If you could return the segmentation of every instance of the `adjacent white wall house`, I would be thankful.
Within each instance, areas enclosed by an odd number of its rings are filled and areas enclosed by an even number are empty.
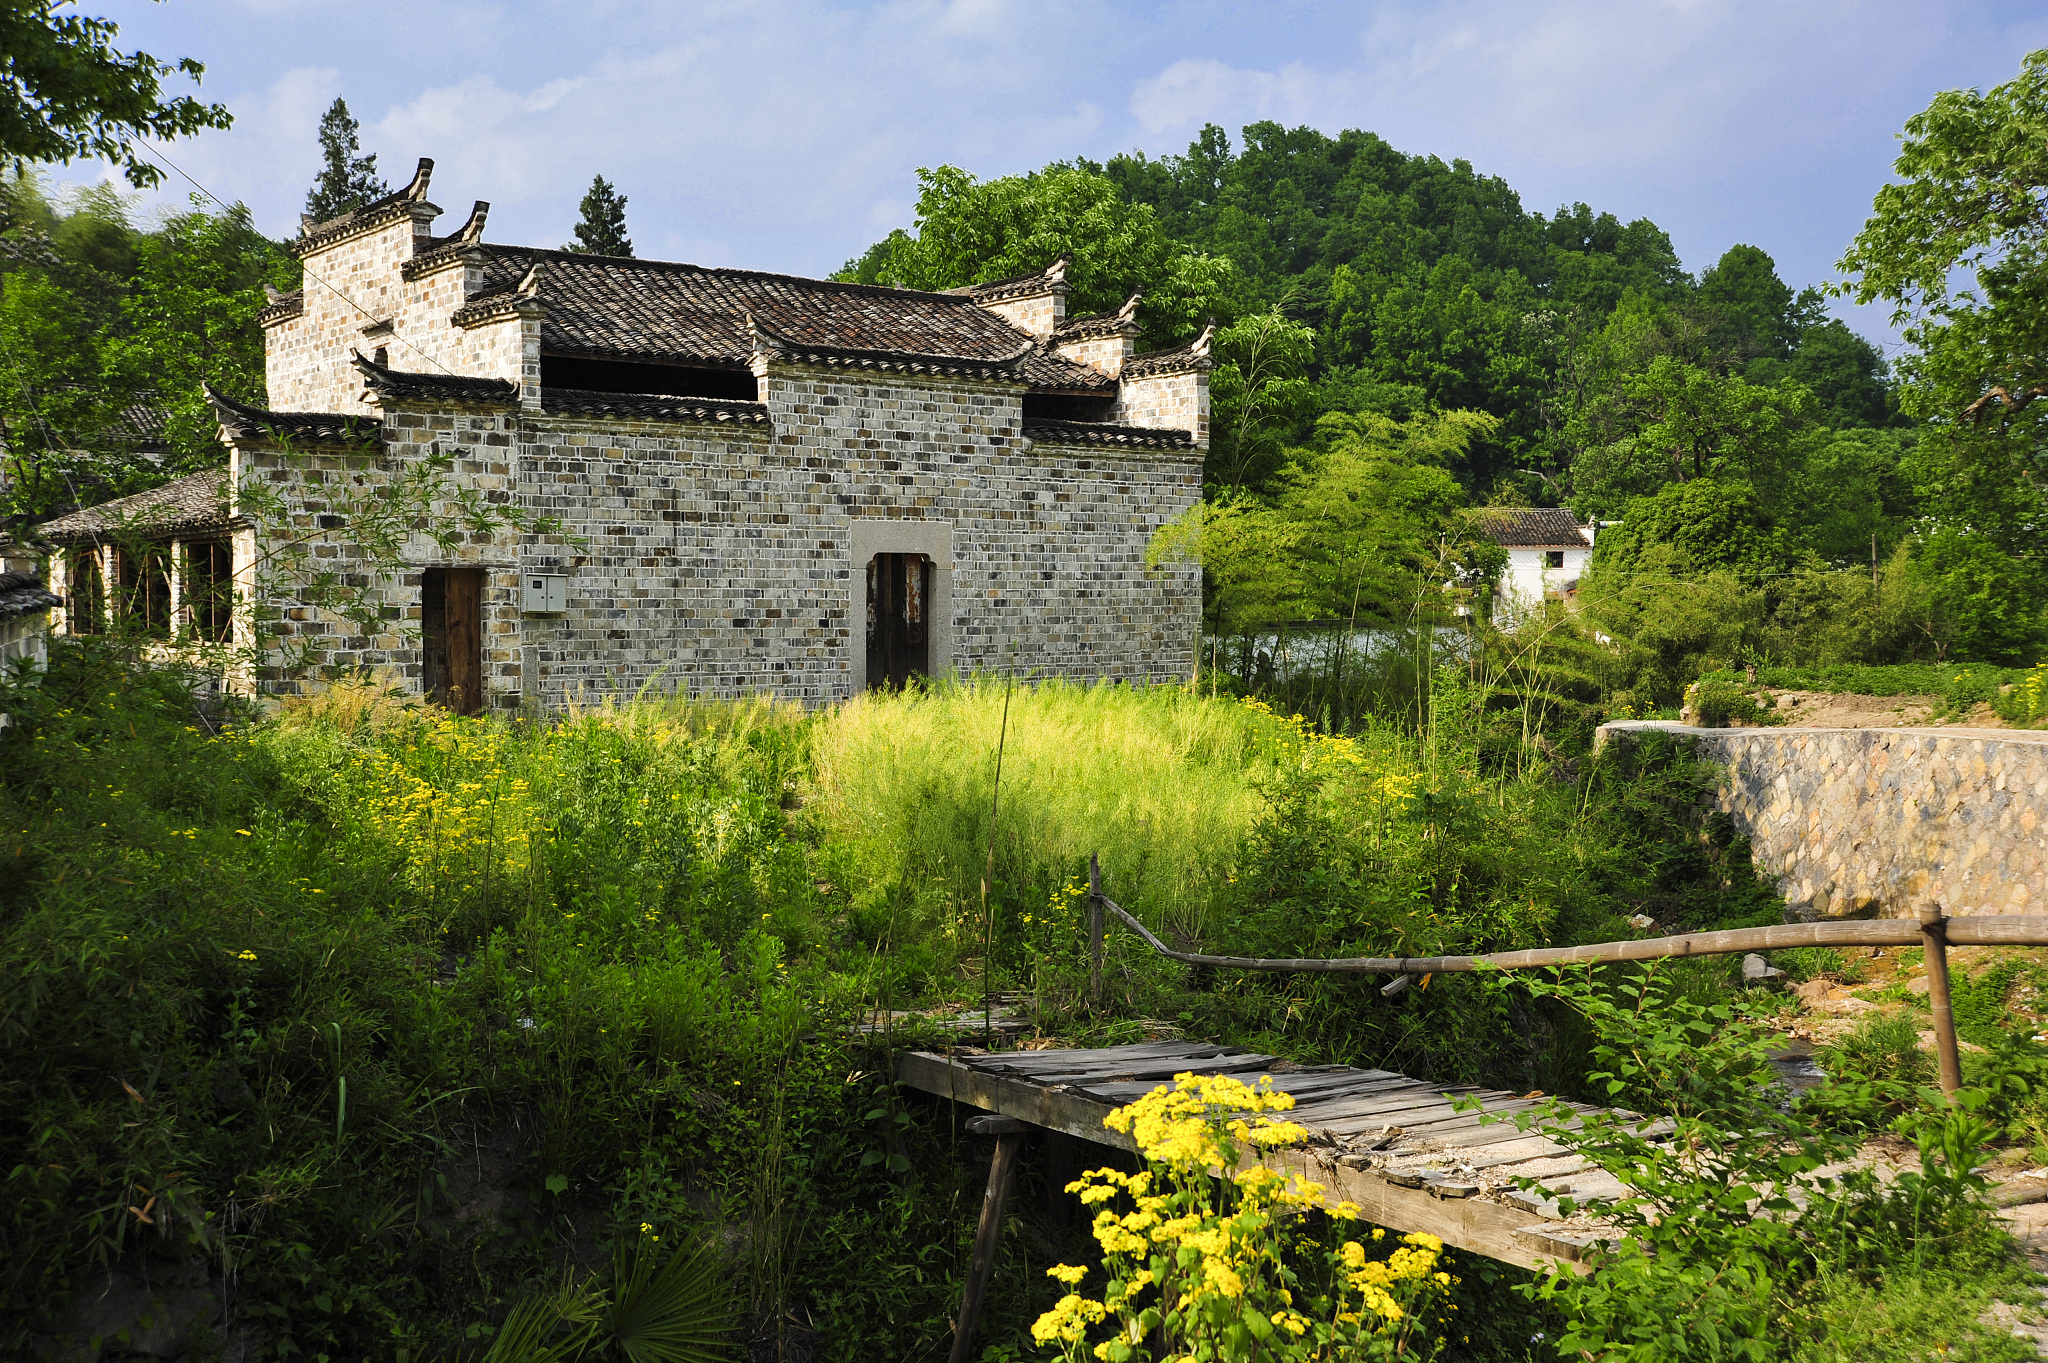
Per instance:
[[[1507,625],[1539,609],[1546,597],[1563,597],[1574,591],[1592,556],[1595,525],[1580,525],[1570,511],[1557,508],[1501,508],[1488,510],[1483,520],[1487,530],[1508,552],[1509,562],[1495,602],[1494,619]]]

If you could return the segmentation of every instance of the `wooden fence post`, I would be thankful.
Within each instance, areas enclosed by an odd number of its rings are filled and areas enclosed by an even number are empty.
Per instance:
[[[1099,1011],[1102,1004],[1104,937],[1104,915],[1098,854],[1091,853],[1089,871],[1090,1007]]]
[[[1961,1085],[1959,1051],[1951,1003],[1950,984],[1946,958],[1948,920],[1941,906],[1936,904],[1921,909],[1920,920],[1929,991],[1929,1001],[1935,1035],[1940,1087],[1945,1094],[1954,1094]]]
[[[971,1263],[948,1363],[967,1363],[999,1242],[1004,1206],[1030,1124],[1001,1115],[977,1116],[968,1122],[969,1131],[998,1137],[972,1254]]]

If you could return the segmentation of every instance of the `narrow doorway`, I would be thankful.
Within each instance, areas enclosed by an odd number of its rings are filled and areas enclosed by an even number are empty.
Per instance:
[[[932,563],[924,554],[877,553],[867,566],[867,676],[869,689],[901,690],[913,676],[926,676],[931,671],[929,609]]]
[[[477,714],[483,709],[482,622],[483,569],[439,567],[422,571],[422,621],[423,688],[429,700],[460,714]]]

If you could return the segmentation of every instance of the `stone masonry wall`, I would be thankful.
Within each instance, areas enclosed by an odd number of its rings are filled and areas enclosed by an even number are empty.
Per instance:
[[[1115,421],[1146,427],[1192,431],[1197,447],[1205,447],[1209,439],[1209,392],[1205,374],[1190,370],[1185,372],[1123,380]]]
[[[1923,905],[1939,904],[1951,915],[2048,913],[2048,732],[1969,729],[1702,729],[1654,721],[1603,725],[1600,742],[1624,740],[1652,728],[1689,737],[1700,757],[1724,765],[1718,805],[1752,841],[1755,866],[1775,879],[1794,918],[1915,917]]]
[[[950,580],[933,593],[953,608],[938,637],[951,654],[932,658],[934,672],[1016,666],[1026,674],[1170,681],[1191,672],[1200,583],[1191,567],[1148,572],[1142,558],[1151,533],[1199,498],[1200,461],[1180,452],[1131,453],[1035,448],[1021,438],[1020,393],[934,379],[850,378],[837,370],[776,367],[763,387],[775,428],[755,435],[725,427],[529,419],[521,501],[564,522],[588,546],[528,545],[526,571],[570,573],[569,610],[560,617],[526,617],[526,685],[547,705],[571,696],[631,693],[649,681],[709,695],[767,691],[812,702],[847,697],[865,685],[865,568],[850,551],[856,524],[867,540],[946,527],[952,547]]]
[[[580,545],[555,537],[475,536],[448,552],[418,536],[404,574],[375,588],[393,628],[367,637],[284,590],[259,591],[279,613],[283,642],[310,647],[314,663],[389,671],[419,684],[420,569],[441,564],[486,568],[485,672],[492,709],[632,694],[646,685],[719,696],[763,692],[814,702],[850,697],[865,686],[865,570],[852,541],[921,553],[936,533],[950,545],[947,578],[932,594],[951,614],[935,632],[934,673],[1015,667],[1020,674],[1170,682],[1190,675],[1200,603],[1198,570],[1186,565],[1147,570],[1143,556],[1151,534],[1200,498],[1200,452],[1036,447],[1021,437],[1021,389],[777,365],[762,386],[773,426],[545,417],[529,412],[400,407],[383,412],[384,456],[238,449],[240,477],[269,485],[299,532],[319,530],[331,479],[383,479],[430,450],[453,454],[456,481],[560,520]],[[569,577],[568,610],[556,616],[522,613],[521,574],[560,573]],[[313,567],[352,568],[350,544],[342,533],[312,543]],[[273,691],[305,688],[272,669],[264,682]]]

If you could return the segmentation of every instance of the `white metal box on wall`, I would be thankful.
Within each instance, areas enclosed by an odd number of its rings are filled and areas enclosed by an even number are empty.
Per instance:
[[[522,612],[528,614],[561,614],[567,611],[567,575],[528,574],[523,577]]]

